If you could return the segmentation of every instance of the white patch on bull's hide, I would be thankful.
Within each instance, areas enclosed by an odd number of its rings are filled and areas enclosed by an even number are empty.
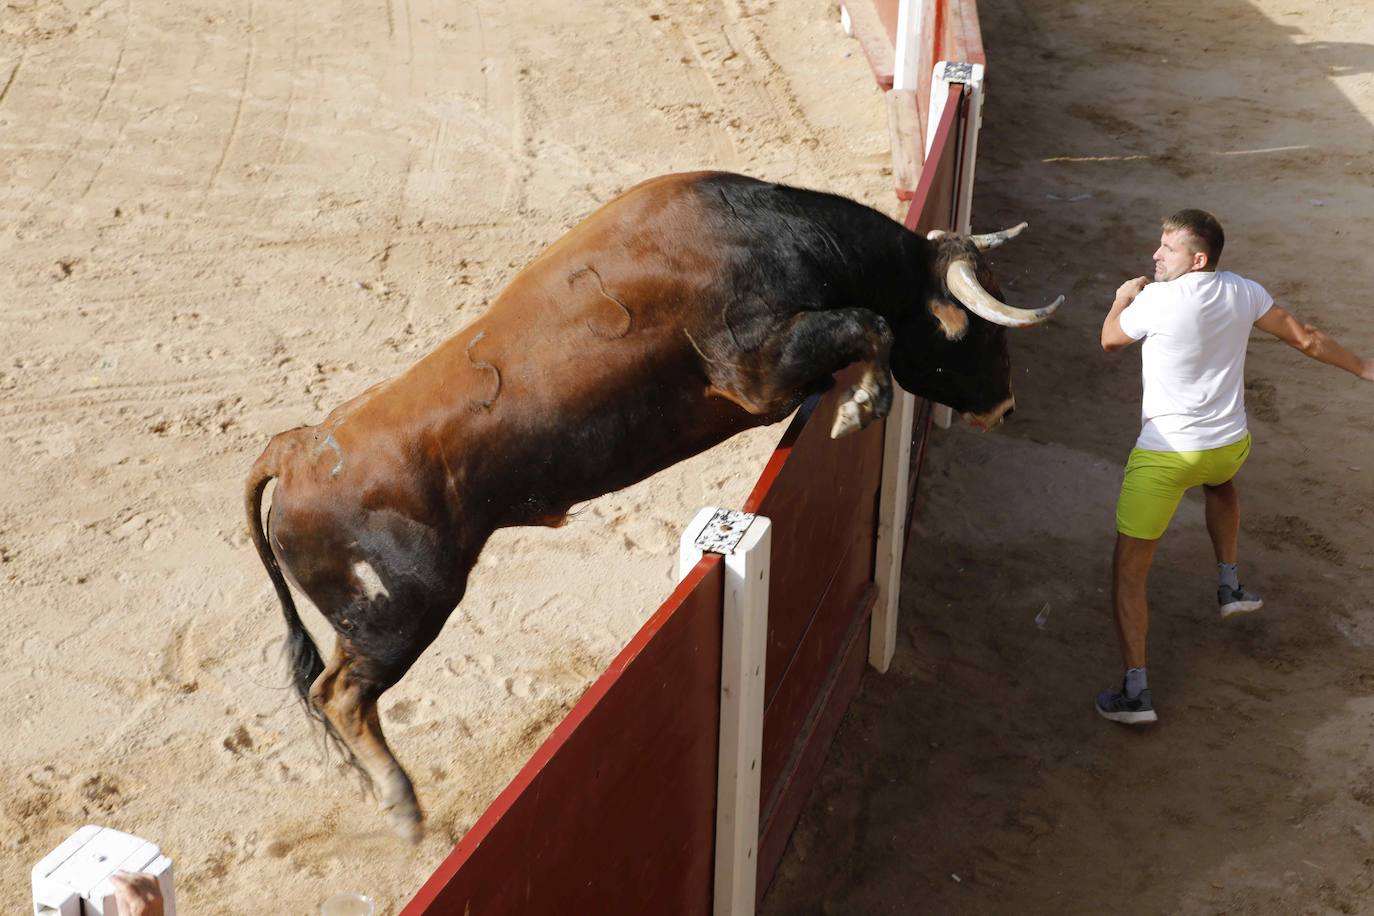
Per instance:
[[[389,594],[375,570],[366,561],[359,561],[353,565],[353,573],[363,588],[367,599],[373,599],[379,597],[389,597]]]

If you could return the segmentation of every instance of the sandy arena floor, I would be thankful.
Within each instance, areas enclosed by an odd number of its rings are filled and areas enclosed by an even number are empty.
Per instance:
[[[0,7],[0,500],[1,695],[11,698],[0,776],[0,909],[26,911],[30,865],[76,828],[91,821],[153,838],[177,861],[180,906],[185,914],[310,913],[332,891],[364,890],[395,913],[671,586],[678,532],[700,506],[741,502],[780,429],[760,430],[630,490],[593,502],[568,529],[504,532],[488,547],[465,601],[438,642],[383,703],[385,729],[429,810],[429,836],[415,849],[395,840],[349,773],[329,757],[284,683],[281,611],[245,534],[240,481],[271,433],[305,422],[406,365],[475,316],[515,271],[591,209],[633,183],[659,173],[714,166],[843,192],[891,210],[885,110],[866,64],[827,0],[655,0],[647,4],[399,0],[368,3],[16,0]]]
[[[1274,916],[1374,913],[1374,386],[1313,362],[1259,332],[1250,345],[1247,398],[1256,448],[1242,473],[1242,575],[1268,602],[1252,618],[1217,620],[1213,568],[1200,495],[1185,500],[1158,553],[1151,581],[1150,681],[1161,723],[1141,732],[1102,721],[1092,710],[1093,695],[1121,678],[1108,594],[1114,506],[1123,463],[1138,430],[1139,348],[1112,356],[1099,351],[1100,324],[1119,282],[1148,271],[1161,217],[1187,205],[1217,212],[1229,234],[1222,266],[1260,280],[1288,309],[1322,326],[1355,351],[1374,356],[1369,296],[1374,209],[1374,21],[1368,4],[1307,0],[979,1],[990,67],[974,219],[980,229],[1028,218],[1031,232],[998,253],[999,275],[1017,304],[1070,297],[1049,327],[1014,337],[1017,416],[995,436],[956,430],[934,438],[907,575],[901,644],[890,675],[866,679],[762,913],[771,916],[826,914],[1237,914]]]

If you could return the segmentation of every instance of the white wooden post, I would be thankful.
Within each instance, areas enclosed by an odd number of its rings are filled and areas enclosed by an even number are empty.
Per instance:
[[[761,773],[771,525],[767,518],[737,511],[709,508],[701,510],[681,537],[679,557],[679,580],[689,572],[707,551],[725,556],[724,606],[722,634],[721,703],[713,911],[716,916],[752,916],[755,910],[760,812]]]
[[[962,126],[955,220],[952,230],[963,235],[971,232],[971,211],[978,139],[982,121],[981,111],[984,93],[984,69],[983,65],[940,61],[933,70],[932,94],[939,85],[941,98],[947,98],[947,86],[951,83],[960,83],[966,86],[966,94],[969,99],[967,117]]]
[[[152,875],[156,878],[163,898],[162,912],[169,916],[176,916],[176,907],[172,861],[154,844],[138,836],[95,825],[86,825],[70,836],[31,869],[34,916],[113,916],[116,910],[115,893],[110,877],[119,870]]]
[[[880,672],[886,672],[895,651],[902,566],[902,553],[905,542],[911,449],[915,410],[915,397],[894,385],[894,402],[886,425],[878,520],[875,571],[878,596],[870,621],[869,664]]]
[[[952,82],[966,85],[969,96],[968,117],[961,126],[959,167],[955,199],[956,205],[953,232],[967,234],[971,231],[971,208],[978,135],[980,127],[984,69],[982,65],[940,61],[933,69],[929,113],[925,143],[926,156],[929,156],[938,124],[948,100],[948,87]],[[934,404],[932,411],[932,422],[937,428],[948,429],[952,423],[952,410],[944,404]]]

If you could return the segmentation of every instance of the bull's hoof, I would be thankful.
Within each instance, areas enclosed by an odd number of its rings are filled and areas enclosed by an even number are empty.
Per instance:
[[[383,797],[383,811],[392,828],[399,836],[413,844],[418,843],[423,836],[423,814],[420,808],[411,783],[403,771],[398,767],[390,774]]]
[[[386,809],[386,816],[389,823],[397,835],[411,844],[418,844],[424,835],[424,827],[422,818],[417,809],[411,806],[407,811],[403,806]]]
[[[847,402],[841,405],[837,410],[830,435],[832,439],[837,439],[862,429],[862,425],[856,405]]]
[[[873,401],[869,392],[860,386],[851,388],[846,399],[837,410],[830,435],[832,439],[837,439],[863,429],[874,417]]]

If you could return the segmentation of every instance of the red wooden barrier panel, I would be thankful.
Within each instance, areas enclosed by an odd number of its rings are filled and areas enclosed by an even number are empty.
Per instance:
[[[704,557],[599,678],[406,907],[401,916],[435,913],[489,916],[584,914],[639,916],[646,914],[710,914],[712,906],[713,850],[719,706],[723,563],[719,556]]]
[[[934,228],[949,229],[953,224],[959,160],[959,125],[964,113],[965,97],[963,87],[952,83],[948,88],[947,101],[932,144],[931,154],[923,166],[919,183],[903,222],[909,229],[924,234]]]
[[[943,60],[986,65],[986,57],[983,46],[980,27],[975,0],[942,0],[938,8],[940,20],[936,60]]]
[[[875,80],[881,89],[890,91],[893,87],[894,73],[894,37],[896,32],[898,9],[897,0],[841,0],[841,4],[849,15],[851,35],[858,41],[873,72]]]

